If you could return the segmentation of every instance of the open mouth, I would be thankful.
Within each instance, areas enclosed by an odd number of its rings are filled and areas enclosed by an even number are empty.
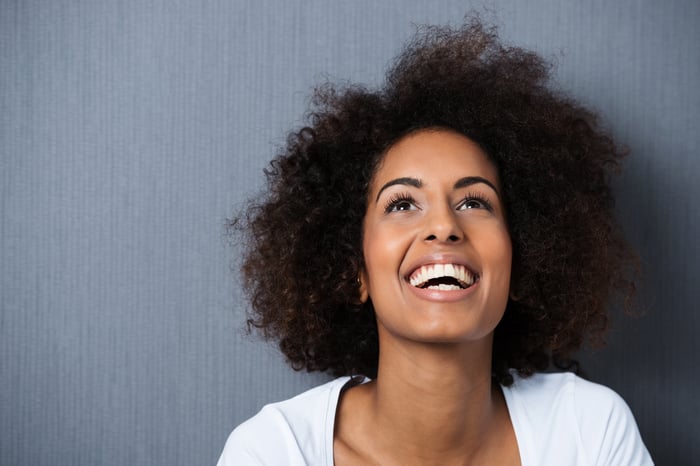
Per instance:
[[[429,264],[418,268],[409,276],[408,281],[412,286],[423,289],[450,290],[462,290],[468,288],[478,281],[479,275],[469,270],[464,266],[456,264]]]

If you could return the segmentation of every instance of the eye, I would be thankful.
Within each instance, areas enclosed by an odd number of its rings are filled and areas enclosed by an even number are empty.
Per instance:
[[[407,194],[399,194],[392,196],[386,204],[385,209],[385,213],[396,212],[409,211],[417,209],[414,198]]]
[[[458,210],[477,209],[482,209],[492,211],[493,208],[489,200],[482,195],[477,193],[469,193],[458,207]]]

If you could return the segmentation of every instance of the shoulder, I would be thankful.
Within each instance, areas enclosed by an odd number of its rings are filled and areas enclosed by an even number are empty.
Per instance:
[[[531,408],[547,408],[553,405],[552,401],[564,399],[577,404],[592,404],[602,408],[625,403],[622,398],[609,388],[599,384],[588,381],[570,372],[561,373],[538,373],[526,378],[514,374],[514,381],[513,385],[505,389],[524,401],[527,401]],[[597,404],[603,402],[603,407]]]
[[[631,413],[625,401],[615,392],[609,388],[599,384],[588,381],[572,373],[559,373],[535,374],[527,378],[515,377],[515,383],[506,389],[524,410],[533,415],[535,419],[555,417],[570,416],[587,426],[590,422],[605,423],[612,417],[631,417]]]
[[[348,381],[350,377],[342,377],[318,386],[287,400],[266,405],[257,414],[234,429],[227,441],[217,466],[247,465],[300,464],[324,464],[328,455],[328,431],[330,427],[330,439],[332,447],[332,429],[339,394],[342,388]]]
[[[516,377],[513,386],[504,389],[514,427],[522,433],[523,441],[537,454],[547,457],[566,458],[572,464],[606,465],[615,464],[644,465],[653,464],[642,441],[634,418],[628,406],[620,396],[608,387],[585,380],[571,373],[554,373],[550,374],[536,374],[528,378]],[[553,464],[541,458],[541,464]]]

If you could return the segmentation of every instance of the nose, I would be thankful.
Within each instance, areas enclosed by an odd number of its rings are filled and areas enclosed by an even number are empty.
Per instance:
[[[431,212],[426,219],[426,228],[423,236],[425,241],[433,241],[449,243],[455,243],[461,241],[465,236],[460,226],[456,217],[456,213],[446,205],[444,208],[436,209]]]

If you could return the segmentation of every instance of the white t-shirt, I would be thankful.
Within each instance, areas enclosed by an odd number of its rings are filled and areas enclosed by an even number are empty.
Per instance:
[[[624,400],[609,388],[587,381],[570,373],[536,374],[529,378],[515,377],[515,384],[502,388],[517,440],[522,466],[623,466],[654,465],[643,443],[632,414]],[[267,405],[255,416],[237,427],[230,435],[217,466],[286,465],[333,466],[333,438],[336,410],[341,390],[347,385],[362,382],[356,379],[351,382],[349,377],[341,377],[288,400]]]

